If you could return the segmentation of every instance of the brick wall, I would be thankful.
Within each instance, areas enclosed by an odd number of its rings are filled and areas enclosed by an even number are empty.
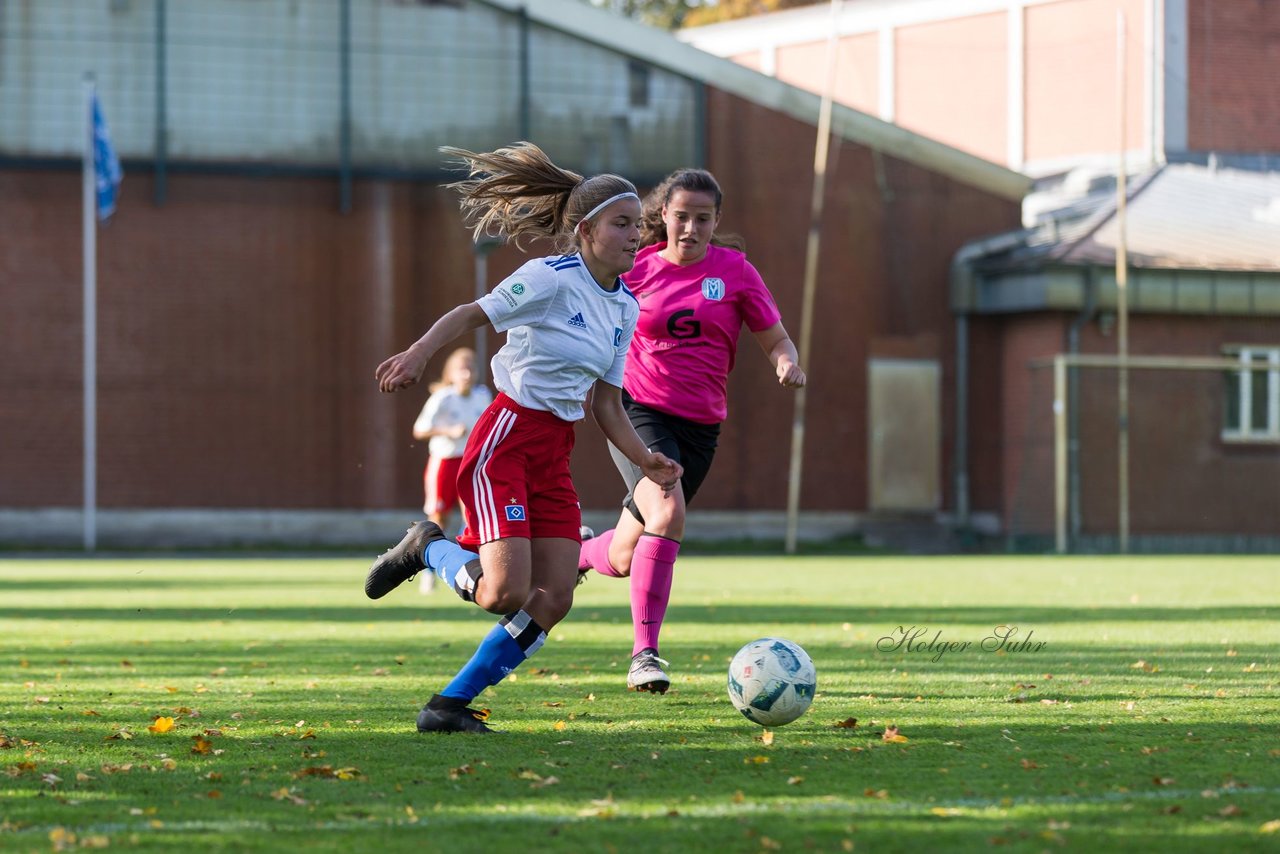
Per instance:
[[[1280,152],[1280,112],[1274,108],[1280,97],[1280,7],[1272,0],[1188,0],[1188,139],[1191,150],[1246,153]]]

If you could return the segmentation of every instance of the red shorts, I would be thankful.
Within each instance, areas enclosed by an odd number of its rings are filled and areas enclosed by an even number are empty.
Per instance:
[[[462,457],[444,458],[430,457],[424,472],[424,491],[425,495],[424,510],[428,516],[435,514],[447,514],[457,505],[459,498],[457,486],[457,479],[462,461]]]
[[[469,437],[457,479],[466,527],[457,542],[467,548],[505,538],[561,538],[580,541],[581,508],[570,475],[570,458],[574,442],[574,425],[546,411],[524,408],[504,394],[499,394],[478,420]]]

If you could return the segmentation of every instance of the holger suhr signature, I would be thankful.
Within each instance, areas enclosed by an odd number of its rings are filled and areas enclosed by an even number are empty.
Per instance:
[[[944,639],[942,631],[914,625],[909,627],[899,626],[876,642],[877,652],[888,652],[903,650],[910,653],[931,653],[931,660],[938,663],[947,653],[967,651],[974,647],[974,642]],[[1021,640],[1014,639],[1021,632],[1018,626],[1002,625],[995,627],[991,633],[977,642],[977,648],[987,653],[997,653],[1002,651],[1007,653],[1038,652],[1047,645],[1047,641],[1033,641],[1034,630],[1028,630]]]

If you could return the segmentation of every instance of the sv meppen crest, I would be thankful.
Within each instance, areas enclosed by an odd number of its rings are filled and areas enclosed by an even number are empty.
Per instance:
[[[724,297],[725,285],[723,279],[712,277],[708,277],[703,279],[701,286],[702,293],[705,298],[711,300],[720,300]]]

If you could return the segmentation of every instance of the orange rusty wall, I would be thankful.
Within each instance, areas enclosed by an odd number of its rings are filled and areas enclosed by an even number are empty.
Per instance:
[[[132,171],[120,211],[99,238],[99,502],[103,508],[379,508],[417,506],[425,448],[409,435],[426,389],[388,397],[376,392],[372,373],[378,362],[412,342],[440,313],[475,296],[471,241],[448,191],[427,182],[357,181],[352,214],[339,214],[335,180],[170,174],[167,205],[155,207],[148,174]],[[944,414],[951,412],[952,319],[947,308],[947,265],[954,250],[967,239],[1016,226],[1018,205],[846,142],[832,161],[814,347],[804,507],[858,511],[866,506],[865,367],[867,353],[902,350],[941,359],[944,371]],[[80,185],[75,170],[30,170],[0,172],[0,413],[0,507],[77,506],[81,500],[81,346]],[[775,291],[789,329],[798,334],[814,128],[712,89],[708,99],[708,162],[727,188],[723,227],[746,236],[750,256]],[[721,452],[698,506],[716,509],[783,508],[793,395],[777,386],[765,357],[749,336],[742,341]],[[573,465],[584,507],[615,507],[622,493],[596,427],[582,424]],[[506,247],[490,256],[488,286],[516,268],[528,256]],[[496,350],[502,336],[490,335],[488,352]],[[444,353],[426,371],[437,376]]]

